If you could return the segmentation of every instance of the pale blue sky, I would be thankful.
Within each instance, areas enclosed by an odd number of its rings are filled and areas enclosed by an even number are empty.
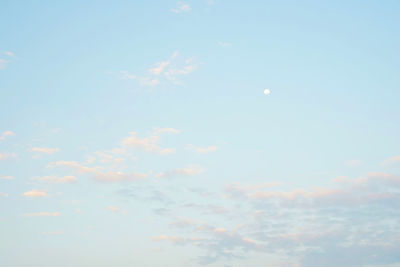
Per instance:
[[[21,266],[231,266],[291,266],[295,267],[346,266],[389,267],[400,266],[400,205],[400,75],[400,1],[229,1],[225,0],[153,1],[5,1],[0,4],[0,237],[0,265],[8,267]]]

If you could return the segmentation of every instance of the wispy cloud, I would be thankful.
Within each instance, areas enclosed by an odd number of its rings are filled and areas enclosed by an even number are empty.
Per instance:
[[[175,51],[168,59],[161,61],[157,62],[149,67],[146,72],[140,75],[131,74],[126,71],[122,71],[118,72],[117,76],[121,79],[128,80],[132,80],[137,79],[140,85],[147,87],[152,87],[163,84],[173,84],[177,85],[181,84],[179,77],[190,74],[197,69],[197,64],[193,63],[193,58],[185,58],[179,57],[179,52]]]
[[[10,131],[6,131],[0,134],[0,140],[4,140],[8,137],[10,136],[14,136],[15,134],[14,132]]]
[[[155,64],[155,66],[149,69],[149,72],[153,74],[158,75],[162,74],[168,65],[177,57],[179,53],[176,51],[175,51],[168,60],[159,62]]]
[[[138,137],[136,132],[130,132],[130,136],[123,139],[122,144],[126,147],[138,148],[151,153],[155,153],[163,155],[170,154],[176,151],[174,148],[164,148],[159,145],[160,137],[160,133],[179,133],[179,130],[171,128],[155,128],[154,132],[150,136],[142,138]]]
[[[178,2],[176,8],[173,8],[169,11],[176,13],[180,13],[189,12],[191,9],[190,5],[184,2]]]
[[[22,194],[22,196],[27,197],[33,198],[44,197],[48,196],[47,192],[38,190],[30,190],[32,191],[28,191]]]
[[[57,152],[61,149],[57,148],[53,148],[39,147],[34,147],[29,150],[32,152],[40,153],[44,154],[48,154],[49,155]]]
[[[75,170],[79,173],[86,174],[84,173],[91,174],[93,179],[100,182],[123,182],[134,181],[144,179],[148,176],[142,173],[130,173],[126,174],[120,171],[111,171],[113,170],[106,171],[102,170],[103,168],[99,166],[95,167],[91,167],[85,166],[77,162],[71,161],[57,161],[59,162],[54,162],[48,165],[48,167],[63,166],[71,168]]]
[[[8,197],[8,195],[9,194],[5,193],[0,192],[0,197]]]
[[[0,59],[0,70],[4,70],[8,67],[7,66],[10,62],[11,61],[1,58]],[[10,57],[14,57],[15,55],[14,53],[10,51],[7,51],[3,54],[6,56]]]

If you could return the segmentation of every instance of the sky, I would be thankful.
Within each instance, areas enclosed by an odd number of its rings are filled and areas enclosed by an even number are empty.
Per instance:
[[[131,266],[156,267],[202,266],[217,267],[354,267],[400,267],[400,26],[400,2],[396,0],[278,1],[261,0],[107,1],[40,1],[2,0],[0,13],[0,265],[7,267]]]

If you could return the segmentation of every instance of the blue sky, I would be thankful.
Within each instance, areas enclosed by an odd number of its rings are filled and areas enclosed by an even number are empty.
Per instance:
[[[399,87],[400,3],[396,1],[243,1],[209,0],[171,1],[6,1],[1,3],[0,18],[0,253],[0,266],[230,266],[290,266],[297,267],[342,266],[391,267],[400,266],[400,205],[400,92]]]

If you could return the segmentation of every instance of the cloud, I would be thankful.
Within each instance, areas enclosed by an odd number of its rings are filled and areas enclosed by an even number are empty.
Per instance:
[[[156,178],[166,178],[178,176],[191,176],[203,173],[204,171],[204,169],[200,167],[196,166],[189,166],[185,168],[181,168],[165,171],[166,172],[161,172],[155,175]]]
[[[47,155],[52,154],[57,152],[61,149],[57,148],[52,148],[38,147],[34,147],[29,151],[38,153],[49,154]]]
[[[0,176],[0,179],[7,180],[12,180],[15,178],[12,176]]]
[[[202,147],[198,147],[192,144],[188,144],[186,147],[186,149],[195,151],[195,152],[200,154],[204,154],[216,151],[217,149],[217,147],[213,145],[214,146]]]
[[[173,59],[177,57],[179,53],[178,51],[175,51],[168,60],[159,62],[155,64],[155,67],[149,69],[149,72],[155,75],[159,75],[163,73],[167,66],[171,63]]]
[[[194,64],[192,58],[178,58],[179,54],[179,51],[174,51],[171,56],[167,59],[162,61],[157,62],[151,65],[144,74],[138,75],[132,74],[126,71],[119,71],[116,76],[120,79],[125,80],[132,80],[137,79],[139,84],[143,86],[149,87],[153,87],[162,84],[169,84],[171,83],[177,85],[181,84],[180,80],[178,79],[180,76],[187,75],[191,73],[197,69],[197,64]]]
[[[140,180],[146,178],[147,176],[146,174],[138,173],[133,173],[125,174],[119,171],[102,171],[100,167],[88,167],[73,161],[60,161],[52,163],[47,167],[63,166],[71,168],[82,174],[91,174],[93,179],[100,182],[124,182]]]
[[[129,147],[138,148],[143,150],[147,152],[160,154],[163,155],[170,154],[176,151],[172,148],[163,148],[158,145],[158,143],[160,139],[159,135],[154,134],[148,137],[142,138],[140,138],[136,136],[136,132],[130,132],[130,136],[123,139],[122,143],[125,147]]]
[[[131,173],[125,174],[122,172],[115,172],[109,171],[111,172],[101,173],[97,173],[94,177],[95,180],[102,182],[124,182],[135,181],[144,179],[148,176],[147,175],[142,173]]]
[[[169,242],[181,246],[193,246],[204,252],[197,259],[200,265],[221,264],[233,259],[243,260],[243,266],[251,266],[253,256],[259,255],[268,259],[269,255],[279,255],[281,259],[276,266],[307,266],[311,267],[328,266],[362,266],[400,262],[400,258],[396,252],[399,248],[400,223],[397,219],[400,206],[400,176],[394,174],[378,172],[371,172],[360,178],[341,177],[334,180],[330,186],[305,189],[298,188],[283,190],[275,187],[283,185],[279,182],[269,182],[257,184],[245,184],[235,183],[226,185],[223,192],[226,197],[203,198],[192,203],[185,203],[176,207],[169,207],[169,213],[163,216],[174,218],[173,209],[178,210],[179,216],[189,213],[199,218],[180,218],[169,223],[173,232],[152,237],[151,240],[159,242]],[[218,222],[226,224],[217,226],[206,223],[206,221]],[[183,235],[175,233],[182,230]],[[183,207],[191,211],[182,211]],[[171,196],[181,195],[176,193]],[[210,209],[213,204],[215,209]]]
[[[193,58],[180,59],[178,58],[179,52],[175,51],[168,59],[160,62],[155,63],[154,66],[148,69],[148,73],[141,78],[140,81],[141,85],[150,86],[154,86],[162,83],[166,83],[181,84],[179,80],[179,76],[187,75],[191,73],[197,69],[197,65],[193,63]]]
[[[61,213],[57,212],[39,212],[37,213],[29,213],[23,214],[23,216],[30,217],[57,217],[61,215]]]
[[[5,193],[0,192],[0,197],[8,197],[8,195],[9,194]]]
[[[390,165],[398,163],[400,163],[400,155],[396,156],[394,156],[385,160],[383,163],[382,161],[382,165],[387,166],[385,165]]]
[[[189,12],[191,9],[190,5],[186,3],[182,2],[178,2],[176,8],[173,8],[169,11],[176,13],[178,13]]]
[[[6,51],[4,54],[11,57],[14,57],[16,55],[14,53],[10,51]]]
[[[66,166],[76,170],[79,173],[96,173],[98,172],[98,168],[84,166],[74,161],[58,161],[49,164],[48,167],[62,166]]]
[[[31,197],[35,198],[40,197],[44,197],[48,196],[47,192],[38,190],[30,190],[32,191],[28,191],[22,194],[24,195],[21,196],[27,197]]]
[[[0,140],[4,140],[8,137],[10,136],[14,136],[15,134],[14,132],[10,131],[6,131],[1,134],[0,135]]]
[[[166,79],[175,84],[179,84],[181,83],[178,79],[178,77],[183,75],[187,75],[191,73],[197,69],[197,65],[192,63],[193,59],[191,58],[189,58],[185,60],[183,66],[173,66],[166,70],[164,74]]]
[[[165,235],[155,236],[149,239],[158,242],[164,241],[171,242],[177,245],[192,245],[205,250],[206,254],[202,256],[198,257],[198,262],[202,265],[206,265],[217,261],[223,259],[241,258],[237,256],[237,251],[247,251],[251,250],[255,251],[259,250],[257,242],[250,238],[242,235],[235,230],[230,230],[223,228],[210,226],[212,225],[202,224],[198,225],[191,223],[188,227],[193,227],[194,233],[197,235],[193,237],[185,237]],[[198,237],[199,234],[202,237]]]
[[[10,158],[15,158],[17,155],[14,153],[13,153],[4,152],[0,153],[0,160],[4,160]]]
[[[62,177],[50,176],[46,176],[42,177],[39,177],[35,178],[35,180],[43,183],[64,184],[76,183],[77,181],[76,177],[74,176],[66,176]]]

